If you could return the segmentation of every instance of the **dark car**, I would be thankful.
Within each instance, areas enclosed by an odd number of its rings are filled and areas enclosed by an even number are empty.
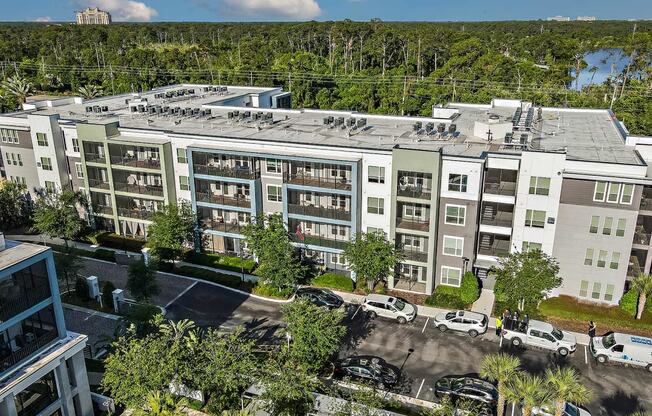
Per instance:
[[[334,376],[340,378],[348,378],[374,385],[383,388],[390,388],[396,384],[399,380],[399,370],[395,367],[385,362],[382,358],[373,356],[355,356],[340,360],[335,363]]]
[[[296,298],[304,298],[308,300],[312,303],[318,306],[324,306],[330,309],[335,309],[340,307],[344,302],[342,298],[329,290],[310,287],[303,287],[296,290]]]
[[[498,392],[495,386],[489,382],[478,378],[470,377],[444,377],[435,382],[435,394],[439,397],[446,395],[450,396],[454,401],[460,399],[471,400],[493,406],[497,403]]]

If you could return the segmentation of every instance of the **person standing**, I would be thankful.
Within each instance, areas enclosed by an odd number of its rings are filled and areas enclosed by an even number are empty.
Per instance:
[[[503,322],[501,318],[502,317],[497,317],[496,320],[496,331],[495,329],[496,336],[500,337],[501,335]]]
[[[588,330],[588,334],[590,338],[591,339],[595,337],[597,325],[591,320],[589,323]]]

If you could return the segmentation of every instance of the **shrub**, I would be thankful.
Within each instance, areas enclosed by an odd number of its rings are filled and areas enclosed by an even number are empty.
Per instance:
[[[103,246],[121,250],[125,250],[135,252],[140,252],[145,245],[145,241],[140,240],[115,234],[99,234],[97,238],[98,243]]]
[[[471,272],[466,272],[462,279],[461,287],[459,288],[459,292],[461,300],[467,304],[470,304],[474,302],[479,298],[480,292],[478,278]]]
[[[240,288],[241,278],[238,276],[224,274],[205,269],[189,266],[180,266],[175,269],[176,273],[224,285],[229,287],[236,288]]]
[[[354,288],[354,284],[353,280],[349,277],[341,275],[334,273],[326,273],[321,275],[314,278],[311,282],[312,285],[320,287],[330,288],[343,291],[352,292]]]
[[[98,249],[93,252],[90,252],[92,257],[94,258],[112,262],[115,262],[116,260],[114,251],[106,249]]]
[[[430,306],[435,306],[456,309],[465,309],[479,297],[479,286],[477,277],[471,272],[467,272],[463,275],[461,286],[457,287],[442,285],[437,286],[434,293],[425,300],[425,303]]]
[[[638,292],[633,289],[630,289],[622,296],[620,302],[619,300],[619,305],[621,309],[633,317],[636,315],[638,304]],[[645,310],[652,313],[652,301],[648,300],[645,306]]]
[[[100,239],[105,235],[109,234],[108,232],[104,231],[95,231],[86,235],[85,239],[89,242],[94,245],[100,245]]]
[[[243,271],[248,274],[252,273],[256,266],[254,259],[245,259],[235,256],[228,256],[220,254],[206,253],[197,253],[193,251],[189,251],[185,256],[185,261],[196,264],[238,272]]]
[[[83,301],[87,301],[90,300],[88,286],[86,279],[80,277],[76,279],[75,284],[75,294],[77,298]]]
[[[102,287],[102,293],[101,298],[103,307],[106,308],[113,309],[113,292],[116,288],[114,284],[110,281],[105,281]]]
[[[269,297],[273,298],[286,299],[290,297],[293,292],[293,288],[287,288],[279,290],[278,288],[274,286],[261,283],[258,283],[253,289],[253,293],[260,296]]]

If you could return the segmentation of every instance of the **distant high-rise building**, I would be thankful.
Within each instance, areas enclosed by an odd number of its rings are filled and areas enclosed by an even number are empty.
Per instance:
[[[578,21],[596,21],[597,19],[597,17],[595,16],[579,16],[575,19]]]
[[[570,21],[570,17],[564,16],[558,16],[560,15],[556,16],[548,17],[547,20],[550,21],[566,22]]]
[[[100,24],[107,25],[111,23],[111,16],[108,12],[94,8],[89,7],[82,11],[76,11],[76,20],[77,24],[81,25],[94,24]]]

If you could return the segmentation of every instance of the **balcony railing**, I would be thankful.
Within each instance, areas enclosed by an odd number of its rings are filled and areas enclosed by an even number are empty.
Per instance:
[[[481,218],[480,223],[484,225],[496,226],[505,227],[512,227],[513,223],[513,213],[509,212],[498,212],[496,215],[490,218],[487,218],[483,216]]]
[[[151,220],[155,212],[150,210],[145,209],[129,208],[122,208],[118,207],[118,216],[124,217],[145,220]]]
[[[43,347],[55,340],[59,336],[56,330],[53,329],[43,333],[39,336],[34,336],[34,334],[30,332],[32,340],[28,341],[28,334],[24,334],[22,337],[25,341],[25,345],[21,348],[6,354],[2,351],[0,351],[0,373],[12,367],[30,356]]]
[[[148,185],[144,185],[130,184],[122,182],[114,182],[114,187],[115,191],[126,192],[130,193],[139,194],[149,195],[162,197],[164,194],[162,186]]]
[[[201,202],[239,207],[250,208],[251,206],[251,199],[246,196],[241,194],[237,194],[233,196],[219,195],[207,192],[196,192],[196,198],[197,202]]]
[[[397,190],[397,194],[398,196],[414,198],[429,200],[431,199],[431,189],[427,188],[411,186],[403,187],[399,186]]]
[[[323,237],[306,234],[297,235],[292,233],[291,237],[294,242],[304,245],[309,245],[330,248],[339,249],[344,250],[346,246],[349,242],[348,240],[339,240],[331,239]]]
[[[286,174],[284,179],[286,183],[298,185],[332,189],[347,190],[351,190],[351,180],[344,178],[327,178],[318,176],[297,173],[293,174]]]
[[[104,214],[113,215],[113,209],[111,206],[105,205],[94,205],[93,208],[93,212],[96,214]]]
[[[316,206],[311,206],[295,204],[288,204],[288,210],[289,214],[294,214],[314,217],[332,219],[346,221],[351,221],[351,213],[345,210],[336,208]]]
[[[108,181],[106,181],[99,179],[94,179],[90,178],[89,181],[89,187],[93,188],[102,189],[109,189],[110,185]]]
[[[489,194],[493,194],[511,196],[515,196],[516,192],[516,182],[506,182],[486,182],[484,185],[484,192]]]
[[[426,263],[428,260],[428,253],[419,251],[401,249],[401,254],[403,255],[404,259],[419,262]]]
[[[426,232],[429,231],[429,221],[425,220],[420,220],[409,218],[398,217],[396,223],[396,228],[407,229],[411,230],[424,231]]]
[[[633,244],[644,245],[649,245],[650,243],[651,234],[645,231],[640,230],[636,230],[633,237]]]
[[[627,276],[630,277],[635,277],[639,275],[642,271],[638,257],[634,255],[633,254],[630,258],[630,259],[627,272]]]
[[[0,297],[0,322],[5,321],[21,312],[26,310],[51,296],[50,286],[46,284],[37,287],[29,289],[23,293],[12,294],[8,297]]]
[[[242,223],[234,222],[224,222],[223,220],[209,219],[200,219],[199,223],[202,229],[209,229],[215,231],[234,234],[241,234],[246,224]]]
[[[84,153],[85,157],[85,161],[88,163],[106,163],[106,155],[104,154],[94,153],[90,152],[86,152]]]
[[[195,164],[193,166],[193,170],[195,174],[199,174],[220,177],[247,179],[256,179],[260,177],[260,172],[247,167],[238,167],[218,166]]]
[[[651,211],[652,211],[652,198],[647,197],[643,196],[641,199],[640,206],[640,210]]]
[[[496,241],[490,245],[480,244],[478,251],[479,254],[497,257],[503,257],[509,255],[510,251],[509,246],[509,241]]]
[[[135,157],[111,156],[110,159],[112,165],[119,165],[133,167],[155,169],[159,169],[161,165],[160,159],[156,158],[147,158],[147,159]]]

